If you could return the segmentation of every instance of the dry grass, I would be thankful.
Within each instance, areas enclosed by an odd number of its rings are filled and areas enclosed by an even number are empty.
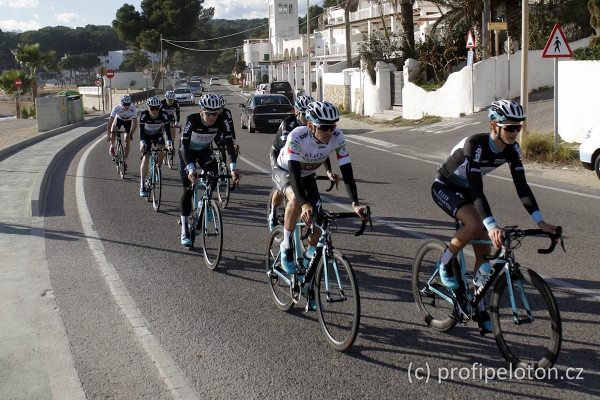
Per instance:
[[[578,164],[578,145],[559,140],[558,149],[554,150],[554,141],[552,133],[528,132],[521,140],[520,145],[522,149],[525,161],[555,165],[553,166],[565,166]]]

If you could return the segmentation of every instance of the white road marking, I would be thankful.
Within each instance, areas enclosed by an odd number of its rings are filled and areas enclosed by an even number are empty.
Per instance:
[[[132,329],[155,366],[174,399],[193,400],[201,399],[193,386],[189,385],[182,371],[171,356],[166,352],[148,328],[147,322],[127,290],[114,266],[107,260],[102,242],[98,234],[93,227],[93,222],[86,202],[84,188],[84,169],[88,156],[99,143],[104,142],[105,138],[100,138],[91,145],[84,153],[78,165],[76,177],[76,201],[82,226],[88,245],[96,260],[97,264],[116,303],[131,325]]]

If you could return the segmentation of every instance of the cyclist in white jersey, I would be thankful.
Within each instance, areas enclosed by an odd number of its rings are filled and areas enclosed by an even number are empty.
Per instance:
[[[285,145],[281,150],[277,159],[277,168],[273,168],[273,181],[277,189],[284,193],[288,201],[284,216],[284,239],[281,244],[281,257],[283,269],[290,274],[296,271],[290,244],[291,236],[299,217],[308,225],[312,225],[313,219],[313,210],[318,211],[320,204],[320,198],[314,175],[319,166],[334,152],[348,193],[352,200],[352,208],[362,219],[366,218],[364,212],[366,208],[359,203],[356,185],[353,174],[350,156],[346,148],[346,144],[343,132],[335,127],[339,119],[339,112],[336,106],[327,102],[312,102],[307,107],[306,113],[307,125],[297,127],[289,134]],[[307,252],[310,257],[316,250],[316,245],[319,235],[316,229],[308,239],[309,247]]]
[[[132,103],[132,99],[128,94],[121,97],[120,104],[116,105],[111,112],[109,120],[107,124],[107,139],[110,143],[109,153],[113,158],[115,155],[114,147],[116,134],[120,134],[120,128],[123,127],[125,131],[124,142],[125,142],[124,155],[126,161],[129,154],[131,139],[137,128],[138,122],[137,109]],[[124,169],[127,170],[127,163],[124,161]]]

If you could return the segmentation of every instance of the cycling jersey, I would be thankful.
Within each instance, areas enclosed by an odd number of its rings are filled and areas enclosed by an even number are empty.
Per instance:
[[[506,146],[502,151],[496,147],[489,133],[481,133],[465,138],[454,147],[449,155],[437,170],[437,181],[443,185],[436,185],[433,193],[435,201],[443,208],[454,208],[454,213],[460,208],[452,205],[450,201],[454,196],[453,190],[468,196],[468,202],[472,202],[484,221],[493,218],[489,204],[483,192],[483,186],[482,177],[503,164],[508,163],[516,190],[525,208],[536,221],[536,213],[539,214],[539,209],[530,187],[527,183],[521,157],[521,151],[518,143]]]
[[[233,119],[231,111],[227,108],[223,108],[222,112],[219,115],[217,119],[216,124],[222,124],[224,127],[228,135],[232,137],[234,144],[236,141],[236,136],[235,132]]]
[[[294,115],[285,118],[280,125],[276,134],[271,148],[270,157],[271,166],[272,168],[276,165],[279,154],[281,150],[285,145],[288,135],[291,131],[297,127],[303,125],[296,119],[298,118]]]
[[[288,135],[285,146],[280,153],[277,160],[277,165],[284,170],[288,170],[288,161],[298,161],[300,165],[302,177],[315,173],[315,171],[329,156],[335,150],[337,160],[340,167],[351,162],[350,156],[347,150],[344,135],[340,129],[336,129],[332,134],[331,140],[326,144],[318,141],[306,126],[299,126]]]
[[[169,105],[166,99],[163,99],[161,102],[160,109],[167,113],[168,116],[171,121],[175,122],[175,121],[179,122],[180,120],[180,106],[177,100],[173,98],[173,104]]]
[[[169,124],[169,116],[163,111],[160,109],[156,117],[153,117],[148,110],[142,112],[140,119],[140,140],[145,141],[154,139],[159,136],[162,137],[163,127],[167,136],[167,140],[172,141]]]
[[[112,118],[119,119],[123,121],[127,121],[132,120],[137,118],[137,110],[132,103],[126,110],[122,105],[118,104],[112,109],[110,116]]]
[[[215,123],[214,125],[208,126],[204,123],[199,113],[195,113],[188,116],[182,134],[179,152],[183,160],[185,165],[195,162],[197,153],[203,150],[210,148],[213,141],[223,143],[227,149],[232,161],[230,162],[235,163],[237,159],[234,149],[232,137],[229,132],[225,131],[223,125]]]

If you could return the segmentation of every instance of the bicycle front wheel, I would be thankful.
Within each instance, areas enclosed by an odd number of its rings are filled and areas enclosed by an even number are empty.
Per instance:
[[[357,336],[360,320],[360,296],[354,273],[350,264],[344,255],[337,250],[333,250],[332,257],[322,258],[316,271],[314,286],[314,293],[316,297],[319,322],[329,344],[338,351],[345,351],[352,346]]]
[[[217,185],[217,194],[220,204],[221,208],[226,208],[229,202],[230,190],[230,175],[229,168],[222,162],[219,163],[218,171],[219,175],[228,176],[226,177],[219,177]]]
[[[266,256],[266,270],[269,281],[270,291],[277,307],[283,311],[288,311],[293,307],[294,303],[291,294],[290,285],[285,282],[283,278],[276,273],[275,270],[282,272],[281,266],[280,245],[283,240],[284,235],[282,226],[278,226],[270,233],[269,244]]]
[[[223,237],[223,224],[219,207],[215,200],[210,200],[204,208],[200,217],[202,222],[201,228],[203,244],[203,252],[206,263],[209,269],[214,270],[218,264],[222,255]]]
[[[504,358],[516,368],[525,368],[544,369],[552,367],[556,361],[560,350],[562,338],[562,327],[559,310],[551,290],[544,280],[536,273],[530,269],[522,268],[516,272],[511,273],[513,298],[516,308],[513,309],[511,298],[506,279],[503,274],[498,277],[491,300],[491,318],[496,342]]]
[[[427,325],[436,330],[442,332],[448,332],[455,326],[457,321],[453,316],[454,307],[452,301],[453,295],[450,289],[446,288],[441,282],[438,272],[438,263],[442,256],[445,250],[445,244],[436,240],[432,240],[423,244],[416,255],[413,265],[412,276],[412,289],[415,302]]]
[[[161,169],[158,164],[154,164],[154,181],[152,185],[151,184],[152,190],[152,195],[153,207],[156,212],[158,212],[161,204],[162,186]]]
[[[116,154],[115,161],[117,165],[117,170],[119,175],[121,179],[124,179],[125,174],[124,165],[124,150],[121,141],[117,141],[117,149]]]

